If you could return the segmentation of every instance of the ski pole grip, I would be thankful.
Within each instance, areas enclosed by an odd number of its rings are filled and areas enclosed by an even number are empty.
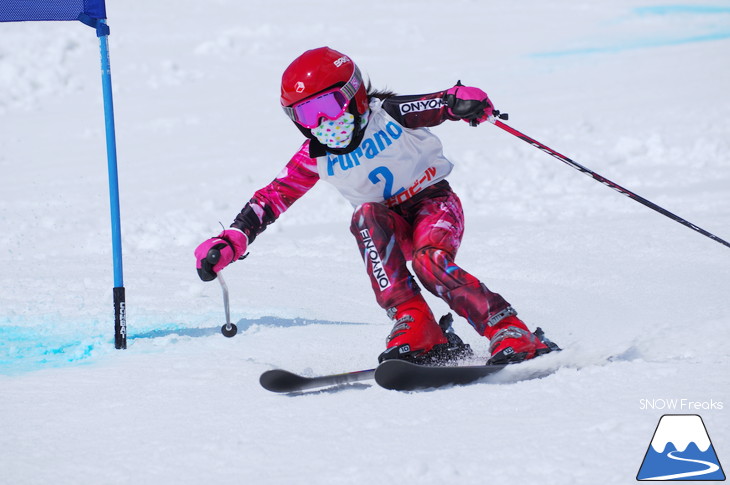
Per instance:
[[[211,248],[208,252],[205,258],[207,262],[213,266],[217,264],[221,258],[221,254],[219,249]]]

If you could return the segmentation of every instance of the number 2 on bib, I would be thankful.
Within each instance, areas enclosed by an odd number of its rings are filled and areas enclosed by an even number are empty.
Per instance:
[[[368,178],[373,184],[377,184],[382,181],[384,182],[383,197],[386,200],[406,190],[402,187],[393,194],[394,175],[386,166],[378,166],[369,173]]]

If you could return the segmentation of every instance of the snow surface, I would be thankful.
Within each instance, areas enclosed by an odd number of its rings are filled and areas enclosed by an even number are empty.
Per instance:
[[[608,189],[496,127],[451,123],[435,128],[456,168],[449,179],[464,203],[468,229],[457,261],[511,301],[531,327],[539,325],[566,350],[504,371],[489,382],[438,391],[399,393],[364,384],[294,396],[271,394],[258,386],[259,373],[276,366],[312,375],[373,367],[391,325],[375,302],[348,226],[351,208],[330,186],[317,186],[253,244],[250,257],[226,270],[233,318],[241,332],[231,340],[218,333],[224,317],[220,286],[197,279],[192,252],[197,244],[229,224],[253,191],[269,182],[299,146],[302,137],[278,107],[280,73],[302,50],[326,44],[350,54],[377,86],[405,93],[433,92],[461,81],[486,88],[498,108],[511,114],[510,124],[614,181],[727,240],[730,235],[730,3],[717,1],[675,3],[651,0],[478,2],[472,0],[347,3],[279,1],[109,1],[108,8],[117,129],[129,343],[125,352],[113,349],[112,269],[106,165],[97,40],[90,29],[78,23],[0,24],[0,449],[0,484],[301,484],[437,483],[632,484],[662,413],[701,414],[721,462],[730,462],[729,249]],[[455,328],[484,357],[488,346],[461,320]],[[670,398],[696,404],[668,410]],[[448,311],[443,303],[429,296],[436,314]]]

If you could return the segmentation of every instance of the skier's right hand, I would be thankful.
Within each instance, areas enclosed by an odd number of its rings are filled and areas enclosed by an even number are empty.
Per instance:
[[[248,244],[248,238],[243,232],[238,229],[233,228],[225,230],[216,237],[208,239],[199,245],[195,250],[196,266],[199,277],[204,281],[211,281],[217,277],[217,273],[229,264],[241,258],[246,251]]]

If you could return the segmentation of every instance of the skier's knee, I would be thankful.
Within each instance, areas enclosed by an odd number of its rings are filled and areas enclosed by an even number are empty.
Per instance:
[[[366,202],[356,207],[353,213],[350,228],[353,235],[357,236],[362,230],[374,226],[383,226],[387,221],[389,217],[389,211],[387,207],[379,203]]]
[[[419,248],[413,255],[412,260],[413,271],[421,282],[428,287],[433,286],[433,282],[440,280],[438,276],[444,269],[440,261],[439,252],[443,254],[443,251],[434,247]]]

